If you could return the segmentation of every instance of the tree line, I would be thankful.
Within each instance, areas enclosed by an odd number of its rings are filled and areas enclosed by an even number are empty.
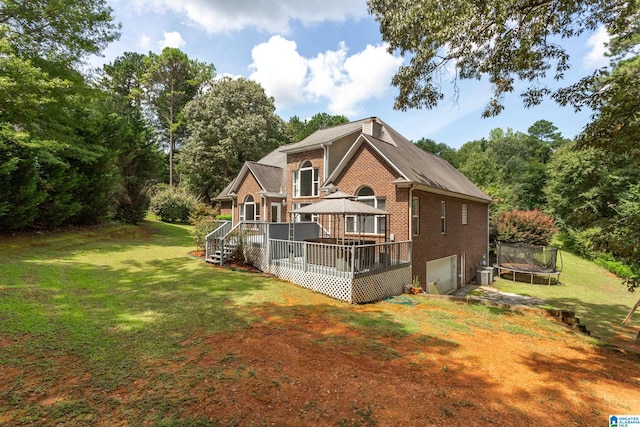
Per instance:
[[[135,223],[143,219],[149,206],[150,188],[157,183],[172,186],[179,183],[199,198],[209,202],[237,172],[245,160],[256,160],[281,144],[295,141],[311,133],[311,128],[330,125],[346,118],[321,114],[304,121],[294,116],[288,123],[276,116],[274,102],[259,84],[243,79],[215,78],[215,65],[196,61],[178,49],[166,48],[159,54],[126,52],[102,69],[88,72],[83,61],[90,55],[97,54],[118,37],[120,28],[113,20],[113,12],[104,0],[79,0],[70,8],[58,1],[32,2],[5,0],[0,5],[0,178],[0,230],[49,229],[71,224],[83,225],[112,220]]]

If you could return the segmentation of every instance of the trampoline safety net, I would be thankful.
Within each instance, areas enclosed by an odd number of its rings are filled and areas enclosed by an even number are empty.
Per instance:
[[[552,274],[558,272],[557,265],[558,254],[560,249],[552,246],[536,246],[523,243],[499,243],[497,245],[497,267],[519,272],[528,273],[533,273]]]

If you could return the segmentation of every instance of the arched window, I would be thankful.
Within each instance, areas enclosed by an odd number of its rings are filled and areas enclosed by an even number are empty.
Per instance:
[[[370,215],[362,216],[348,216],[346,219],[347,232],[355,232],[369,234],[384,234],[386,230],[386,215],[380,215],[372,216]],[[364,186],[359,189],[356,194],[357,198],[356,200],[368,205],[382,210],[386,210],[386,198],[382,197],[376,197],[373,189],[367,186]]]
[[[241,208],[241,216],[240,220],[249,221],[255,221],[259,220],[259,204],[256,204],[252,195],[247,195],[244,200],[244,203]]]
[[[299,170],[293,171],[293,197],[301,197],[318,196],[319,184],[319,169],[313,167],[311,161],[307,160],[301,163]]]

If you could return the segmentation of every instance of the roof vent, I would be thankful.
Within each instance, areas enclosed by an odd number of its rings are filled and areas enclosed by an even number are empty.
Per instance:
[[[364,134],[373,136],[377,138],[380,138],[382,134],[382,126],[375,118],[371,118],[363,122],[363,128],[362,133]]]

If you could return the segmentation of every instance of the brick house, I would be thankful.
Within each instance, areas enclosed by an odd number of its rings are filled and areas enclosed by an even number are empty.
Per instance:
[[[348,235],[364,237],[371,242],[381,242],[387,238],[394,242],[410,241],[410,278],[417,277],[421,284],[434,283],[438,293],[449,293],[471,281],[485,262],[488,251],[488,207],[491,199],[446,161],[417,147],[380,119],[373,117],[317,131],[300,142],[280,147],[257,162],[247,162],[234,180],[217,197],[222,214],[232,214],[232,225],[245,221],[277,223],[288,221],[314,221],[329,229],[328,219],[309,215],[288,217],[291,211],[321,200],[324,196],[339,191],[352,195],[356,200],[388,212],[388,216],[360,218],[354,215],[345,217],[342,231]]]

